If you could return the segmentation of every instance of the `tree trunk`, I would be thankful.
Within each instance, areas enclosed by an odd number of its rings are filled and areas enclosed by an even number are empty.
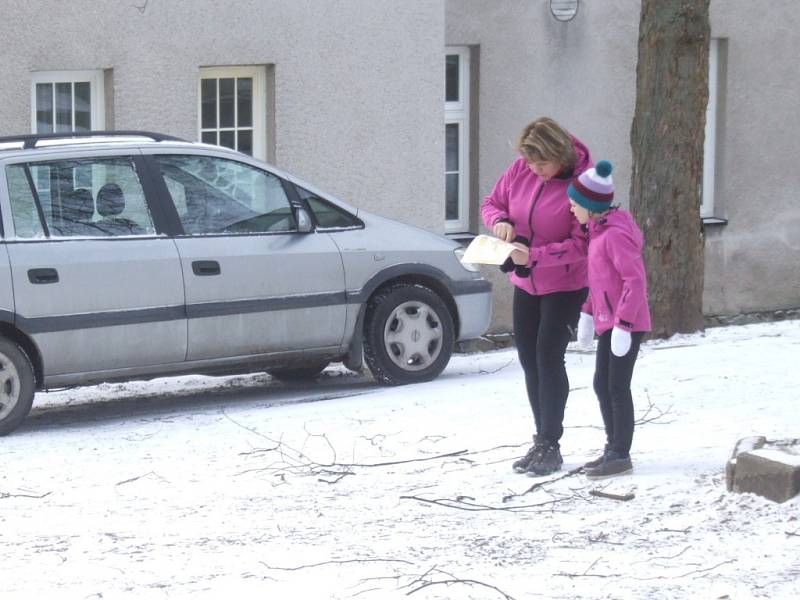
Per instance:
[[[703,329],[702,299],[704,267],[704,239],[700,214],[705,116],[708,94],[709,0],[642,0],[638,52],[636,105],[631,134],[633,164],[630,199],[631,211],[642,228],[646,240],[645,255],[654,336],[663,337],[679,332],[693,332]]]

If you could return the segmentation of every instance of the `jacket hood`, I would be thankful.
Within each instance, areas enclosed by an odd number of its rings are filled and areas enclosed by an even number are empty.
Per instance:
[[[629,235],[642,247],[644,242],[644,237],[640,229],[636,223],[630,212],[613,207],[607,214],[598,219],[590,221],[590,231],[600,232],[608,228],[615,228],[623,230]]]
[[[574,170],[572,176],[576,176],[583,172],[592,166],[592,163],[589,151],[586,145],[580,140],[574,136],[572,138],[577,156]]]

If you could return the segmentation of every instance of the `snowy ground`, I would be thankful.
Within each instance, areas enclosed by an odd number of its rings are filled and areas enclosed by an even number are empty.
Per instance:
[[[721,329],[644,345],[633,380],[639,425],[634,438],[634,474],[595,483],[570,471],[597,454],[604,441],[590,382],[594,355],[569,351],[568,364],[572,387],[562,447],[566,463],[558,477],[532,478],[511,472],[510,463],[528,447],[532,423],[514,350],[455,357],[442,377],[429,384],[383,389],[366,377],[331,368],[315,387],[287,387],[262,376],[227,378],[184,377],[39,394],[31,416],[16,433],[0,440],[0,598],[206,598],[389,599],[410,596],[421,599],[647,598],[776,599],[800,597],[800,498],[780,505],[756,496],[726,493],[723,467],[737,439],[754,434],[773,439],[800,437],[796,374],[800,368],[800,320]],[[635,495],[629,502],[593,496],[592,490]]]

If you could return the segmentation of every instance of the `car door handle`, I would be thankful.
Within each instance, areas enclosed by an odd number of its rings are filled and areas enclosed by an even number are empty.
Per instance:
[[[202,276],[208,276],[221,274],[220,264],[216,261],[212,260],[204,260],[200,261],[192,261],[192,269],[195,275]]]
[[[31,283],[36,284],[44,284],[57,283],[59,280],[59,276],[57,270],[53,268],[39,268],[28,270],[28,278]]]

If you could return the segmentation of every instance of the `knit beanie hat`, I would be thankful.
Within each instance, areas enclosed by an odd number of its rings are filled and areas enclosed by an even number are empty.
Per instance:
[[[606,160],[601,160],[594,167],[587,170],[574,179],[568,188],[568,195],[574,202],[593,213],[603,213],[609,209],[614,196],[613,180],[611,174],[613,168],[611,163]]]

